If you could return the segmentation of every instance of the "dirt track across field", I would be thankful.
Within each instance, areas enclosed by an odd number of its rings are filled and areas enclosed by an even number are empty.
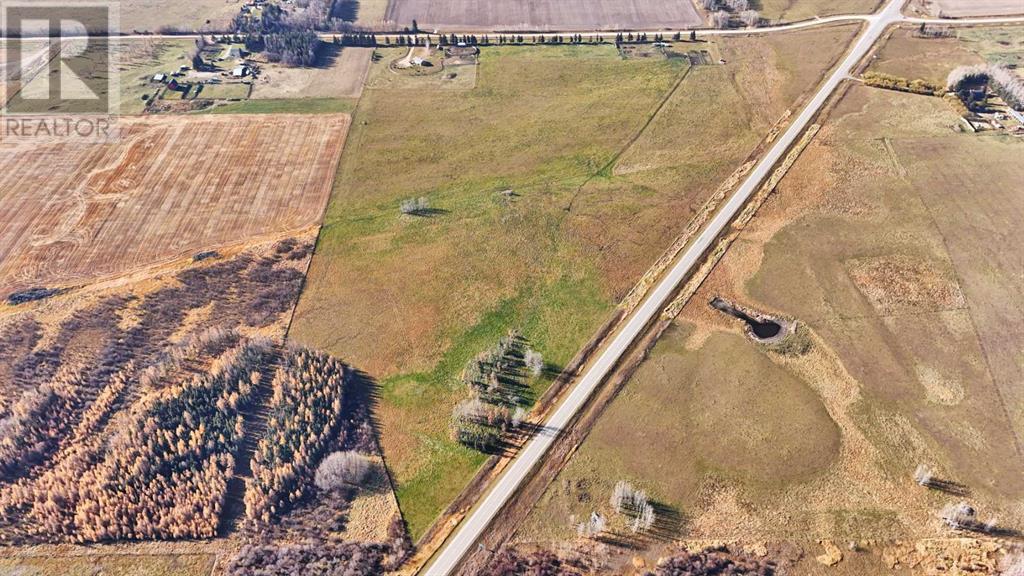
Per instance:
[[[532,0],[453,0],[442,2],[435,0],[393,0],[388,8],[386,20],[402,26],[410,26],[414,19],[423,31],[436,28],[443,31],[478,30],[482,29],[557,30],[651,29],[693,27],[701,25],[703,21],[692,2],[673,0],[562,0],[558,2],[536,2]]]
[[[273,116],[224,116],[122,119],[122,139],[105,145],[69,142],[9,143],[0,145],[0,291],[0,296],[25,287],[64,285],[117,274],[258,236],[302,229],[320,221],[350,120],[348,115],[322,116],[277,115]]]

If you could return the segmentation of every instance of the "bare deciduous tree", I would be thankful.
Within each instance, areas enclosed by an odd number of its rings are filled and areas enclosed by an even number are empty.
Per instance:
[[[424,197],[403,200],[400,204],[400,210],[403,214],[410,215],[416,215],[426,213],[430,208],[429,198]]]
[[[921,486],[927,486],[935,478],[929,467],[924,464],[920,464],[914,472],[914,479],[917,484]]]
[[[536,377],[542,373],[544,366],[543,354],[532,349],[530,349],[525,353],[524,362],[531,376]]]
[[[345,451],[343,452],[335,452],[327,456],[318,467],[315,474],[314,482],[318,488],[324,491],[353,486],[363,486],[370,477],[373,469],[372,461],[355,451]]]
[[[607,521],[603,516],[596,512],[592,512],[588,520],[577,525],[577,535],[584,538],[592,538],[598,536],[606,529]]]
[[[760,25],[761,19],[758,11],[754,10],[745,10],[740,13],[740,18],[743,23],[748,27],[756,27]]]

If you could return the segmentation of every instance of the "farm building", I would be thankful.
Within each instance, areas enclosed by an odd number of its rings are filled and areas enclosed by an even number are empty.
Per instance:
[[[159,73],[155,75],[154,75],[152,79],[153,82],[158,82],[162,83],[166,81],[167,77],[165,74]]]
[[[247,66],[240,66],[233,69],[231,73],[232,77],[241,78],[248,76],[250,71]]]

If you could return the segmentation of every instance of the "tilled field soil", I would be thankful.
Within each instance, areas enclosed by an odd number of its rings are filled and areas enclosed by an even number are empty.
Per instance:
[[[25,287],[64,285],[121,273],[250,238],[302,229],[319,222],[349,125],[349,116],[246,116],[122,119],[122,138],[111,144],[86,144],[79,142],[6,143],[0,146],[0,251],[0,297]]]

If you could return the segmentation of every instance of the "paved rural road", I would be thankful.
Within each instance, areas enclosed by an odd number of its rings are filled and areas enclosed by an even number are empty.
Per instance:
[[[425,571],[428,576],[444,576],[454,571],[465,554],[470,551],[493,518],[548,450],[558,433],[569,424],[573,416],[582,406],[649,322],[657,316],[678,285],[697,267],[706,252],[771,172],[776,164],[798,138],[850,71],[868,52],[887,26],[903,19],[900,10],[904,0],[890,0],[880,12],[865,18],[869,24],[849,53],[790,126],[759,162],[748,177],[666,275],[585,373],[556,411],[548,420],[540,433],[531,440],[486,495],[463,521],[455,533]]]

